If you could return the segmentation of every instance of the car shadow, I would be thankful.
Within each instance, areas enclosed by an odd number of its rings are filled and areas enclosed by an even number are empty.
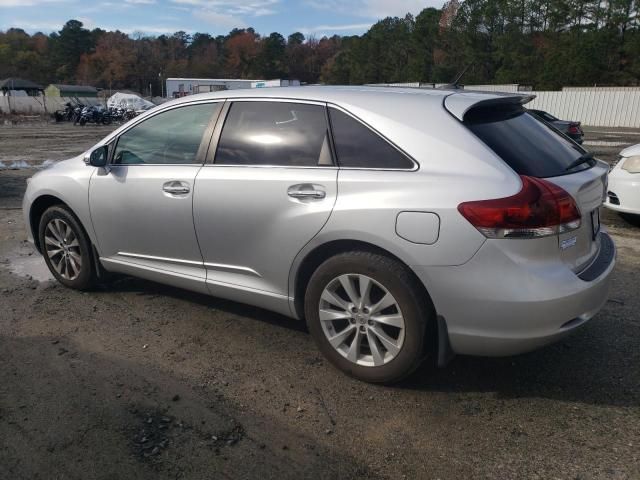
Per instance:
[[[630,315],[619,309],[634,310],[632,305],[621,305],[619,300],[612,299],[598,316],[561,342],[530,353],[511,357],[494,358],[457,356],[444,368],[436,367],[433,360],[427,361],[407,379],[390,387],[398,390],[451,393],[493,393],[501,399],[527,398],[548,398],[562,401],[625,407],[640,405],[640,350],[637,336],[629,335],[627,322]],[[308,332],[305,323],[262,309],[131,277],[120,277],[103,287],[106,292],[127,292],[142,295],[163,295],[297,332]],[[330,374],[340,375],[336,370]]]
[[[136,293],[142,295],[160,295],[187,301],[194,304],[223,311],[227,313],[270,324],[279,327],[301,332],[307,332],[306,323],[285,316],[262,308],[223,299],[166,285],[143,279],[133,277],[114,275],[112,279],[98,287],[106,292]]]
[[[628,225],[636,227],[640,227],[640,215],[629,214],[625,213],[620,213],[619,215]]]

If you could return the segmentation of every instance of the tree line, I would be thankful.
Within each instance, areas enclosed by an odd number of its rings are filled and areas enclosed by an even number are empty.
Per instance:
[[[350,84],[404,82],[447,83],[467,67],[462,83],[517,83],[531,85],[538,89],[553,89],[573,85],[637,85],[640,77],[640,34],[637,1],[631,0],[449,0],[441,9],[427,8],[415,16],[389,17],[377,22],[363,35],[308,38],[298,31],[286,37],[276,32],[264,37],[251,28],[233,30],[226,35],[178,32],[157,37],[85,28],[79,20],[69,20],[59,32],[29,34],[17,27],[0,33],[0,78],[16,76],[42,83],[75,83],[113,89],[127,88],[147,93],[150,84],[156,94],[160,92],[160,80],[169,77],[296,79],[306,83]]]

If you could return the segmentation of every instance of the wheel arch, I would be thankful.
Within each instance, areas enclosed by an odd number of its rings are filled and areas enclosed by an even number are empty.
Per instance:
[[[367,251],[377,253],[393,259],[403,265],[410,273],[413,277],[418,288],[424,293],[424,297],[435,314],[434,304],[426,287],[407,263],[397,256],[388,250],[371,243],[362,240],[347,239],[343,240],[333,240],[316,246],[301,260],[295,273],[293,297],[294,303],[294,312],[298,318],[304,319],[304,298],[306,289],[309,281],[313,273],[324,261],[333,256],[342,253],[350,251]]]
[[[434,357],[438,357],[439,352],[443,347],[441,334],[447,335],[446,325],[443,332],[440,318],[438,318],[434,303],[426,287],[409,265],[396,255],[389,251],[372,243],[360,240],[333,240],[319,245],[312,249],[301,261],[295,273],[294,281],[293,306],[295,316],[300,319],[304,319],[304,305],[305,293],[310,279],[316,269],[327,259],[338,254],[351,251],[366,251],[376,253],[392,259],[404,266],[412,277],[416,286],[420,291],[433,320],[425,331],[425,347],[435,353]]]
[[[47,209],[53,206],[61,206],[65,208],[74,216],[89,239],[91,239],[84,224],[80,219],[78,215],[69,204],[57,196],[50,194],[42,194],[33,201],[29,210],[29,222],[35,246],[38,252],[42,253],[39,236],[39,226],[41,217]]]

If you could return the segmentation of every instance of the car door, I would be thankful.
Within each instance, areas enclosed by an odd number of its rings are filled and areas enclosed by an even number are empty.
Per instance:
[[[221,102],[177,105],[147,118],[121,133],[110,145],[110,162],[107,168],[99,169],[92,175],[89,192],[89,200],[92,223],[96,234],[101,260],[109,270],[124,272],[205,291],[204,282],[206,275],[193,224],[192,200],[194,180],[204,161],[215,121],[223,106]]]
[[[218,123],[207,162],[196,178],[194,200],[194,221],[207,273],[207,283],[212,294],[288,313],[288,278],[291,265],[296,255],[319,231],[329,218],[337,196],[337,171],[331,151],[326,106],[319,103],[268,99],[256,100],[240,99],[226,104],[220,118],[226,121]]]

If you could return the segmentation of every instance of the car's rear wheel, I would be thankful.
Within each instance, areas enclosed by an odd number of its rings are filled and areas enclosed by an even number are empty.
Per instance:
[[[337,255],[327,260],[319,266],[310,279],[305,298],[305,315],[310,332],[324,355],[338,368],[359,379],[371,382],[388,383],[400,380],[416,369],[425,357],[425,332],[435,319],[428,299],[407,267],[395,260],[380,254],[362,251],[355,251]]]
[[[42,252],[48,267],[51,272],[58,281],[66,286],[81,290],[91,289],[96,284],[96,269],[94,264],[91,243],[84,230],[74,215],[65,206],[52,206],[43,213],[39,225],[39,240]]]

